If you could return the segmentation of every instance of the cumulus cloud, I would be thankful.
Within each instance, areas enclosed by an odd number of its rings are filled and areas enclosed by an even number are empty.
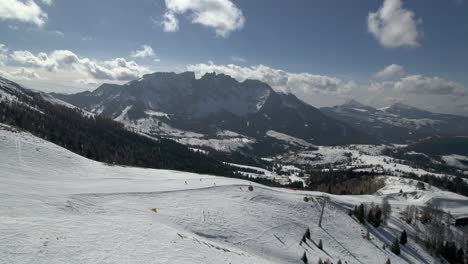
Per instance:
[[[385,47],[395,48],[404,46],[415,47],[420,45],[419,40],[421,36],[421,27],[420,29],[421,20],[415,18],[415,15],[413,11],[403,8],[401,0],[384,0],[382,7],[378,11],[369,13],[367,21],[368,31]]]
[[[217,35],[219,36],[226,37],[233,31],[238,30],[243,28],[245,20],[241,10],[230,0],[165,0],[166,7],[166,11],[164,14],[162,23],[164,31],[171,32],[177,31],[179,27],[179,23],[177,15],[187,14],[192,23],[214,28]]]
[[[291,93],[299,95],[308,95],[320,93],[325,94],[343,95],[348,93],[356,85],[351,82],[346,82],[334,77],[320,75],[316,75],[308,73],[293,73],[278,69],[274,69],[264,65],[259,65],[248,67],[242,67],[234,64],[220,65],[210,63],[208,64],[201,64],[189,65],[187,69],[196,73],[199,77],[204,74],[210,72],[223,73],[231,76],[239,81],[243,81],[247,79],[251,79],[260,80],[269,84],[274,89],[280,92]]]
[[[404,75],[405,74],[404,67],[400,65],[394,64],[390,64],[392,65],[389,65],[375,74],[376,77],[384,79],[388,79]]]
[[[120,80],[130,80],[138,78],[142,75],[150,71],[147,67],[139,65],[133,61],[128,61],[123,58],[116,58],[112,60],[107,60],[103,61],[87,58],[81,58],[70,50],[55,50],[48,54],[43,52],[36,54],[34,54],[28,51],[15,51],[10,54],[10,58],[17,64],[40,68],[42,68],[48,71],[69,70],[75,70],[81,73],[87,74],[97,79]]]
[[[15,20],[23,22],[32,23],[38,26],[42,26],[46,22],[47,18],[47,14],[32,0],[0,0],[0,20]]]
[[[151,46],[147,45],[143,45],[142,44],[141,49],[131,52],[131,57],[138,58],[142,58],[151,57],[155,56],[155,54]]]
[[[465,96],[466,92],[465,88],[460,84],[455,82],[438,77],[431,77],[419,75],[413,75],[402,78],[394,84],[394,89],[399,92],[415,94],[443,95]]]

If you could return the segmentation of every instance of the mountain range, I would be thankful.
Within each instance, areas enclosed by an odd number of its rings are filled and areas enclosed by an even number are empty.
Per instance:
[[[294,95],[274,91],[268,84],[255,80],[247,80],[240,82],[225,74],[208,73],[197,79],[193,72],[174,73],[166,72],[156,72],[125,84],[103,84],[93,91],[87,91],[74,94],[39,93],[44,100],[70,108],[78,109],[83,114],[105,117],[121,123],[129,130],[155,138],[168,138],[196,148],[226,152],[238,151],[272,155],[297,148],[307,148],[316,145],[326,145],[390,143],[408,144],[420,141],[429,137],[460,136],[468,136],[468,118],[454,115],[433,113],[400,103],[379,109],[351,100],[341,105],[318,109],[302,101]],[[3,78],[0,95],[6,98],[30,96],[35,93]]]
[[[241,83],[228,75],[209,73],[197,79],[193,72],[175,73],[159,73],[147,74],[141,78],[122,85],[104,84],[95,90],[74,94],[50,94],[53,96],[97,115],[103,115],[123,123],[128,127],[151,136],[166,136],[188,144],[198,144],[217,147],[216,145],[231,145],[227,148],[253,147],[255,144],[264,145],[282,142],[301,142],[305,145],[310,144],[340,144],[376,142],[371,136],[341,121],[323,114],[320,110],[302,101],[293,95],[275,92],[268,84],[255,80],[246,80]]]
[[[459,116],[446,114],[434,113],[416,108],[402,103],[396,103],[388,107],[378,109],[358,102],[354,100],[351,100],[342,105],[331,107],[326,107],[319,109],[325,114],[333,118],[340,120],[357,129],[363,128],[371,135],[384,142],[391,143],[411,143],[428,137],[441,136],[468,136],[468,117]]]

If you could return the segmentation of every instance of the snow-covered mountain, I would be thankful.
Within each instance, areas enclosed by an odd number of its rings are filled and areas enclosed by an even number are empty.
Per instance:
[[[302,263],[301,258],[305,252],[310,263],[318,263],[319,259],[345,263],[384,263],[389,260],[393,263],[442,263],[439,257],[434,257],[416,240],[429,233],[409,225],[401,218],[406,206],[413,205],[418,208],[430,202],[458,217],[467,215],[468,198],[442,191],[427,184],[424,190],[418,187],[417,181],[392,177],[385,177],[385,187],[374,195],[326,195],[329,199],[324,211],[322,226],[318,226],[324,194],[319,192],[296,191],[264,187],[244,180],[174,171],[112,166],[87,159],[42,139],[8,126],[0,125],[0,170],[1,174],[0,195],[0,235],[4,241],[0,245],[0,259],[6,263],[192,263]],[[377,228],[359,223],[356,218],[348,215],[348,210],[359,204],[379,204],[386,198],[393,208],[388,224]],[[403,229],[408,233],[408,243],[400,248],[402,253],[398,256],[390,251],[390,244],[398,237]],[[311,238],[299,243],[309,227]],[[247,190],[251,184],[253,191]]]
[[[364,128],[372,135],[387,142],[398,143],[404,143],[425,138],[429,136],[468,136],[468,117],[445,114],[434,113],[426,111],[401,103],[394,104],[388,107],[377,109],[373,107],[365,105],[354,100],[350,100],[344,104],[338,106],[321,108],[321,111],[330,116],[346,123],[355,128]]]
[[[269,131],[283,134],[316,144],[334,144],[371,142],[372,138],[342,122],[324,115],[317,109],[303,102],[293,95],[278,93],[265,83],[254,80],[239,82],[228,75],[209,73],[197,79],[193,72],[175,73],[163,73],[159,72],[147,75],[123,85],[104,84],[95,90],[70,95],[52,94],[53,96],[98,115],[103,115],[123,123],[128,127],[147,134],[174,137],[182,142],[195,145],[212,145],[209,141],[216,141],[220,145],[227,144],[234,148],[253,144],[267,140],[279,140],[270,136]]]

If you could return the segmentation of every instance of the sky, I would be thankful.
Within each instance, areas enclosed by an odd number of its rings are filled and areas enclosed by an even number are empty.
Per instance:
[[[276,91],[292,93],[315,107],[332,106],[353,99],[375,107],[385,107],[397,101],[435,112],[468,115],[468,0],[361,0],[357,1],[329,0],[125,0],[0,0],[0,75],[18,82],[29,88],[50,92],[73,93],[97,88],[102,83],[124,83],[155,71],[194,71],[198,77],[207,72],[226,73],[239,80],[258,79],[267,83]]]

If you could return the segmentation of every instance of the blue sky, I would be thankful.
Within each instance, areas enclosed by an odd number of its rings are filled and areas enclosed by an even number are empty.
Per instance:
[[[384,106],[393,102],[402,101],[428,110],[468,115],[468,49],[468,2],[463,0],[366,0],[353,1],[333,0],[299,0],[291,1],[269,0],[84,0],[76,1],[54,0],[0,0],[0,73],[32,88],[48,91],[74,92],[96,88],[102,82],[122,83],[153,71],[179,71],[192,70],[200,75],[207,71],[225,72],[238,79],[255,78],[269,83],[275,90],[291,92],[315,106],[334,105],[352,98],[376,106]]]

